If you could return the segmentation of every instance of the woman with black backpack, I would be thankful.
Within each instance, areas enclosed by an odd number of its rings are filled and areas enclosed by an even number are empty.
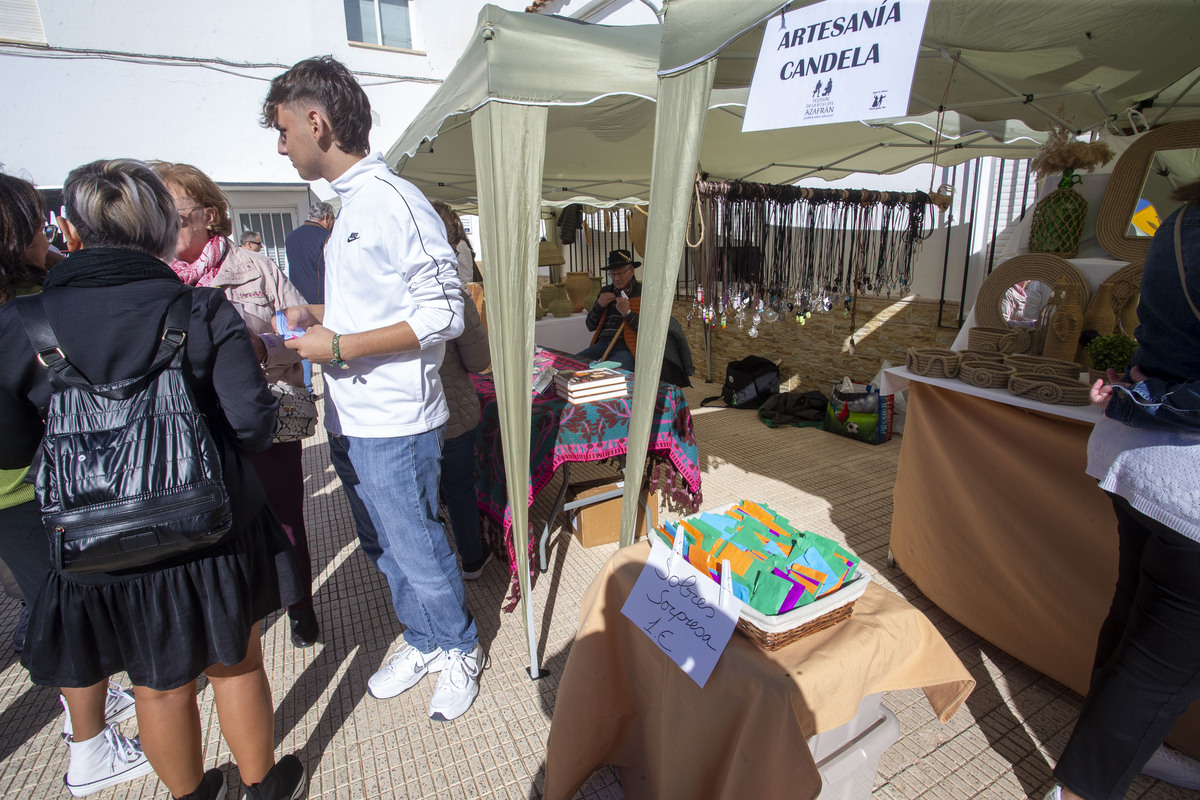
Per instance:
[[[87,567],[85,557],[130,519],[128,514],[97,515],[79,498],[63,498],[67,490],[116,497],[112,507],[126,508],[124,494],[143,492],[146,474],[168,474],[185,449],[157,454],[154,465],[126,469],[131,447],[108,446],[73,456],[80,463],[56,465],[57,475],[73,474],[75,482],[54,483],[43,466],[37,488],[44,518],[61,520],[50,530],[53,560],[32,609],[28,642],[21,659],[36,684],[89,687],[113,673],[128,672],[137,699],[136,712],[145,755],[174,797],[223,798],[224,773],[203,769],[202,736],[194,681],[203,672],[212,686],[223,733],[251,798],[300,798],[306,790],[306,771],[295,756],[274,759],[273,706],[260,643],[259,620],[302,594],[294,553],[242,451],[268,448],[275,432],[276,409],[241,318],[219,290],[186,288],[162,259],[173,255],[180,216],[165,185],[146,164],[132,160],[97,161],[72,171],[64,187],[63,232],[71,255],[47,273],[38,309],[20,301],[0,307],[0,345],[7,356],[0,365],[0,470],[57,457],[53,446],[39,447],[47,426],[58,424],[64,396],[79,383],[97,393],[76,392],[78,408],[115,416],[129,393],[154,383],[166,356],[188,390],[171,401],[206,422],[217,456],[228,512],[224,526],[195,550],[156,551],[166,537],[134,532],[115,550],[128,560],[100,572]],[[71,541],[72,524],[47,512],[78,499],[89,536]],[[40,313],[57,347],[35,349],[30,339]],[[134,523],[156,532],[157,511]],[[169,497],[153,508],[166,512]]]

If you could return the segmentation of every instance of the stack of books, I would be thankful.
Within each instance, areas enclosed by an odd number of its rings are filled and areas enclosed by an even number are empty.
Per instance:
[[[569,403],[574,404],[624,397],[628,395],[627,373],[609,368],[596,368],[584,370],[574,371],[561,370],[555,375],[554,382],[557,393]]]

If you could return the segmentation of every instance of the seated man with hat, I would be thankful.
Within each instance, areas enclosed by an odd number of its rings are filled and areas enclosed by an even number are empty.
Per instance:
[[[609,273],[611,283],[603,287],[585,321],[588,330],[593,331],[592,344],[576,355],[589,361],[606,360],[618,362],[623,370],[634,371],[641,286],[634,276],[634,269],[642,264],[633,260],[629,250],[614,250],[609,253],[606,265],[601,268]]]

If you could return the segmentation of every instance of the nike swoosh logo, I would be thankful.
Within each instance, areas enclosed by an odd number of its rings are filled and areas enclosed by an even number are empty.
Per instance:
[[[347,242],[351,242],[356,240],[360,237],[358,232],[353,232],[347,237]]]

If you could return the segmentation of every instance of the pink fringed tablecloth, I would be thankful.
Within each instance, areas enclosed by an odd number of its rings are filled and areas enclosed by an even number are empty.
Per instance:
[[[602,461],[623,455],[626,451],[632,397],[570,405],[551,388],[533,400],[530,451],[530,480],[528,498],[530,506],[551,480],[557,469],[564,463]],[[702,500],[698,453],[688,404],[679,388],[664,383],[660,385],[649,440],[647,473],[651,489],[667,494],[676,504],[695,511]],[[482,423],[477,431],[476,448],[477,471],[476,492],[484,541],[494,552],[507,556],[512,579],[506,610],[511,610],[519,597],[512,531],[512,512],[508,505],[507,484],[500,441],[497,399],[493,382],[489,376],[472,376],[482,405]],[[587,365],[562,354],[549,352],[556,369],[583,369]],[[528,545],[532,575],[537,537],[531,533]]]

